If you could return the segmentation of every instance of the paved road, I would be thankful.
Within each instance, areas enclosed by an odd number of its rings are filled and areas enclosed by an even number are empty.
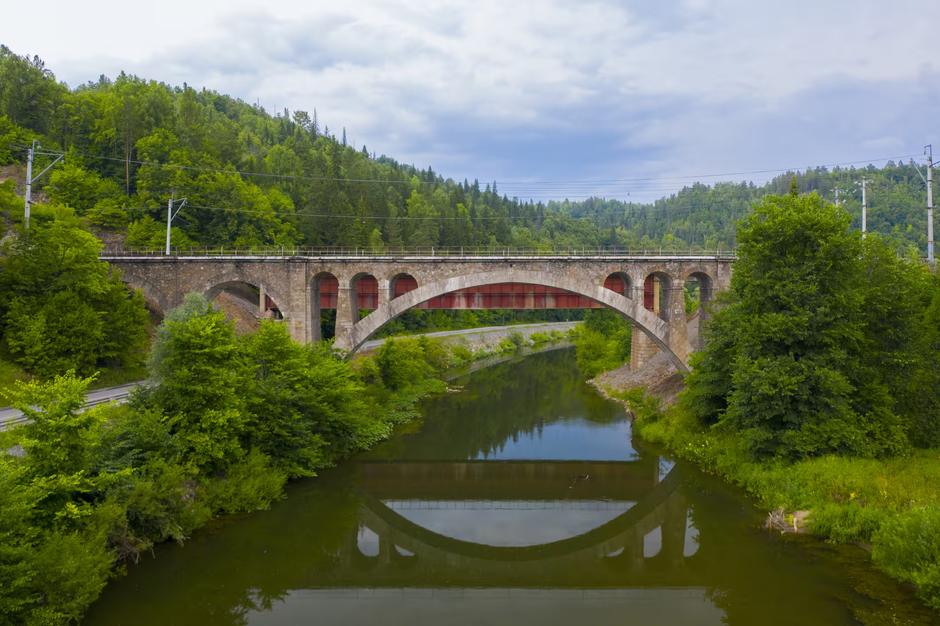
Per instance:
[[[575,321],[571,322],[552,322],[476,328],[460,330],[441,331],[411,336],[425,336],[433,338],[438,338],[456,336],[470,336],[482,338],[488,335],[510,334],[514,332],[520,332],[527,335],[537,332],[550,332],[556,330],[565,332],[581,322]],[[387,339],[378,339],[364,342],[359,351],[361,353],[368,352],[379,348]]]
[[[130,394],[132,390],[141,384],[141,381],[127,384],[113,387],[94,390],[87,394],[85,406],[90,407],[112,401],[124,402]],[[0,409],[0,430],[25,422],[26,419],[19,410],[11,408]]]

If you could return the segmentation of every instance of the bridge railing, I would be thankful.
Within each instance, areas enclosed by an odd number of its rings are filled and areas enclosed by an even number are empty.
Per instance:
[[[172,248],[169,256],[178,257],[349,257],[374,258],[427,257],[456,258],[494,257],[675,257],[734,259],[735,249],[667,248],[663,247],[639,249],[575,247],[555,248],[519,248],[502,246],[422,247],[392,248],[388,247],[380,249],[361,247],[258,247],[244,248],[220,246],[216,247]],[[100,254],[104,257],[148,257],[167,256],[164,249],[116,247],[106,247]]]

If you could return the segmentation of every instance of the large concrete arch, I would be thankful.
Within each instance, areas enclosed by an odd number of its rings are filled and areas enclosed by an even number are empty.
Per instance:
[[[678,368],[683,371],[688,371],[687,360],[690,350],[685,336],[671,337],[669,323],[644,307],[641,298],[629,298],[604,287],[603,282],[607,275],[599,276],[595,283],[588,284],[563,272],[540,272],[510,268],[452,277],[422,285],[396,298],[380,303],[377,309],[361,320],[343,329],[337,329],[335,344],[338,348],[354,352],[385,324],[408,310],[432,298],[463,289],[502,283],[517,283],[538,285],[562,289],[591,299],[616,311],[639,327],[657,346],[670,355]]]

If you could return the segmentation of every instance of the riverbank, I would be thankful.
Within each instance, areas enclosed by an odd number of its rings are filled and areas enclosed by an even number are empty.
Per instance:
[[[203,300],[193,301],[162,330],[154,351],[154,386],[135,393],[128,406],[104,405],[81,411],[89,380],[68,376],[18,387],[12,402],[30,422],[0,433],[0,450],[15,449],[18,454],[0,453],[0,499],[7,556],[0,558],[0,577],[14,582],[0,586],[0,613],[15,623],[70,623],[78,620],[121,566],[169,539],[180,543],[213,518],[263,509],[283,497],[289,479],[309,477],[389,438],[397,427],[418,416],[420,400],[447,391],[448,372],[491,357],[565,339],[562,333],[527,338],[512,334],[485,350],[471,351],[467,346],[446,346],[425,337],[388,341],[373,355],[349,362],[325,346],[295,345],[280,324],[264,324],[255,333],[238,336],[229,322]]]
[[[904,456],[876,459],[829,455],[790,463],[779,460],[753,461],[740,440],[717,429],[701,427],[677,399],[676,374],[655,365],[645,372],[613,372],[598,377],[591,382],[604,396],[623,403],[634,416],[634,433],[640,438],[663,446],[678,457],[745,489],[768,513],[768,524],[785,531],[807,532],[831,542],[857,544],[870,551],[873,565],[896,579],[916,586],[919,596],[927,605],[940,612],[940,488],[940,449],[913,450]]]

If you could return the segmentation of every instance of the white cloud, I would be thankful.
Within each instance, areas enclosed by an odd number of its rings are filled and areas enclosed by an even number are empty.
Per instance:
[[[855,134],[830,125],[844,116],[856,120],[848,95],[829,86],[850,84],[869,100],[897,102],[922,119],[937,109],[923,95],[938,77],[938,65],[924,56],[932,48],[931,27],[940,19],[940,5],[900,0],[888,7],[874,0],[863,0],[847,5],[800,0],[784,3],[737,0],[682,0],[661,3],[545,0],[517,4],[491,0],[414,3],[403,0],[350,0],[342,5],[288,0],[277,3],[164,1],[160,8],[141,5],[130,15],[127,3],[111,0],[95,2],[53,2],[47,18],[37,21],[25,8],[9,7],[0,40],[19,52],[39,53],[60,77],[75,84],[123,69],[157,79],[213,88],[274,109],[316,109],[334,132],[345,125],[351,138],[378,151],[456,176],[539,178],[612,175],[621,172],[658,173],[712,165],[739,169],[778,163],[769,153],[801,154],[807,162],[865,156],[862,149],[909,149],[911,129],[895,113],[855,102],[866,114]],[[567,148],[579,156],[577,162],[547,164],[542,155]],[[569,144],[587,137],[597,145],[596,153]],[[800,145],[792,145],[778,135],[781,128]]]

